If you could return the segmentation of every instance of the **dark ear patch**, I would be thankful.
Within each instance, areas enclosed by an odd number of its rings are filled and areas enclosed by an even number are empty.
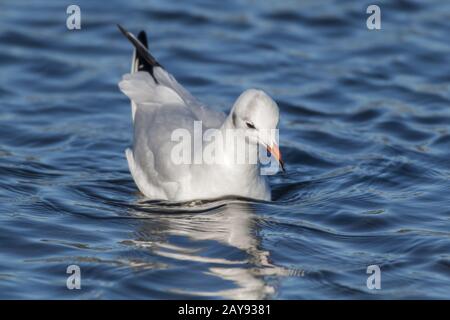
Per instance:
[[[236,125],[236,117],[237,117],[235,113],[233,111],[232,118],[232,122],[235,127]]]

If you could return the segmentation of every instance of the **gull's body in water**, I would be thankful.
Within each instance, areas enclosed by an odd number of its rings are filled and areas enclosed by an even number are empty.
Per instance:
[[[212,199],[227,196],[237,196],[265,200],[271,200],[270,187],[266,176],[261,174],[259,162],[238,164],[231,160],[236,155],[228,150],[234,149],[226,144],[216,150],[214,155],[225,160],[219,163],[174,163],[171,157],[173,149],[177,142],[172,140],[172,134],[175,130],[182,129],[193,134],[195,121],[201,121],[203,132],[208,129],[245,131],[247,135],[241,137],[247,146],[263,145],[278,161],[283,169],[283,165],[275,136],[266,132],[275,132],[279,119],[278,105],[263,91],[252,89],[245,91],[235,102],[228,116],[208,108],[200,103],[167,72],[148,51],[145,32],[141,31],[137,38],[119,26],[120,30],[131,42],[135,48],[133,56],[131,73],[124,75],[119,87],[131,100],[134,135],[133,148],[125,151],[131,173],[140,191],[148,198],[175,201],[187,201],[201,199]],[[193,153],[202,152],[208,143],[199,148],[192,148]],[[257,148],[245,148],[249,152],[257,152]]]

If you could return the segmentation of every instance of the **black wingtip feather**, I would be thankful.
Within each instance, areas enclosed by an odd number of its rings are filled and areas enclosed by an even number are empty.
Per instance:
[[[158,82],[154,76],[153,68],[157,66],[162,67],[156,59],[152,56],[148,50],[148,45],[146,33],[142,31],[138,34],[138,38],[137,38],[118,24],[118,28],[133,45],[136,50],[136,54],[138,61],[138,71],[145,71],[149,72],[155,81]]]
[[[137,37],[140,42],[144,45],[144,47],[148,49],[148,45],[146,32],[143,30],[141,30],[138,35],[138,37]]]
[[[136,59],[137,57],[137,71],[146,71],[150,73],[155,81],[158,82],[154,76],[153,65],[150,64],[138,54],[137,53]],[[137,38],[148,51],[148,44],[147,37],[145,31],[140,31]]]

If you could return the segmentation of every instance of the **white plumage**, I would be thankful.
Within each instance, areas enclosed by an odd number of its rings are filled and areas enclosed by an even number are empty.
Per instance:
[[[238,196],[266,200],[270,200],[270,188],[266,177],[261,175],[259,164],[238,164],[228,161],[229,154],[227,145],[216,151],[216,155],[226,160],[219,164],[195,163],[175,164],[171,158],[171,152],[177,143],[170,138],[175,129],[184,129],[194,135],[194,121],[201,121],[203,132],[211,127],[222,131],[239,129],[248,130],[255,138],[254,143],[264,144],[270,150],[276,149],[275,155],[280,156],[273,137],[262,135],[262,129],[275,129],[278,123],[278,106],[265,92],[253,89],[245,91],[237,100],[228,116],[204,106],[176,81],[146,50],[146,44],[142,44],[141,37],[146,35],[141,32],[139,40],[130,33],[119,27],[136,48],[133,58],[132,73],[124,75],[119,84],[120,90],[130,98],[132,106],[132,114],[134,130],[133,148],[125,151],[131,173],[140,191],[149,198],[177,201],[218,198],[225,196]],[[194,154],[204,150],[192,148]]]

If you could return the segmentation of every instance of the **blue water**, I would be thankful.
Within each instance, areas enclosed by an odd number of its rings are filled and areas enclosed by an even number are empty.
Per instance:
[[[29,1],[3,0],[0,9],[0,298],[101,299],[131,298],[146,299],[186,298],[311,299],[355,299],[450,298],[450,41],[450,3],[443,1],[380,1],[382,23],[380,32],[366,29],[367,1],[138,1],[75,1],[81,7],[81,30],[69,31],[66,27],[66,8],[70,3],[62,1]],[[115,28],[118,22],[133,32],[147,30],[151,51],[166,68],[201,101],[225,112],[244,89],[255,87],[263,89],[277,101],[281,109],[280,142],[288,173],[271,177],[274,202],[268,203],[231,199],[185,206],[148,200],[139,193],[128,170],[124,150],[131,145],[132,131],[128,99],[118,90],[117,83],[129,69],[131,45]],[[66,289],[66,268],[73,263],[81,268],[81,290]],[[366,287],[368,265],[378,265],[381,270],[381,290]]]

